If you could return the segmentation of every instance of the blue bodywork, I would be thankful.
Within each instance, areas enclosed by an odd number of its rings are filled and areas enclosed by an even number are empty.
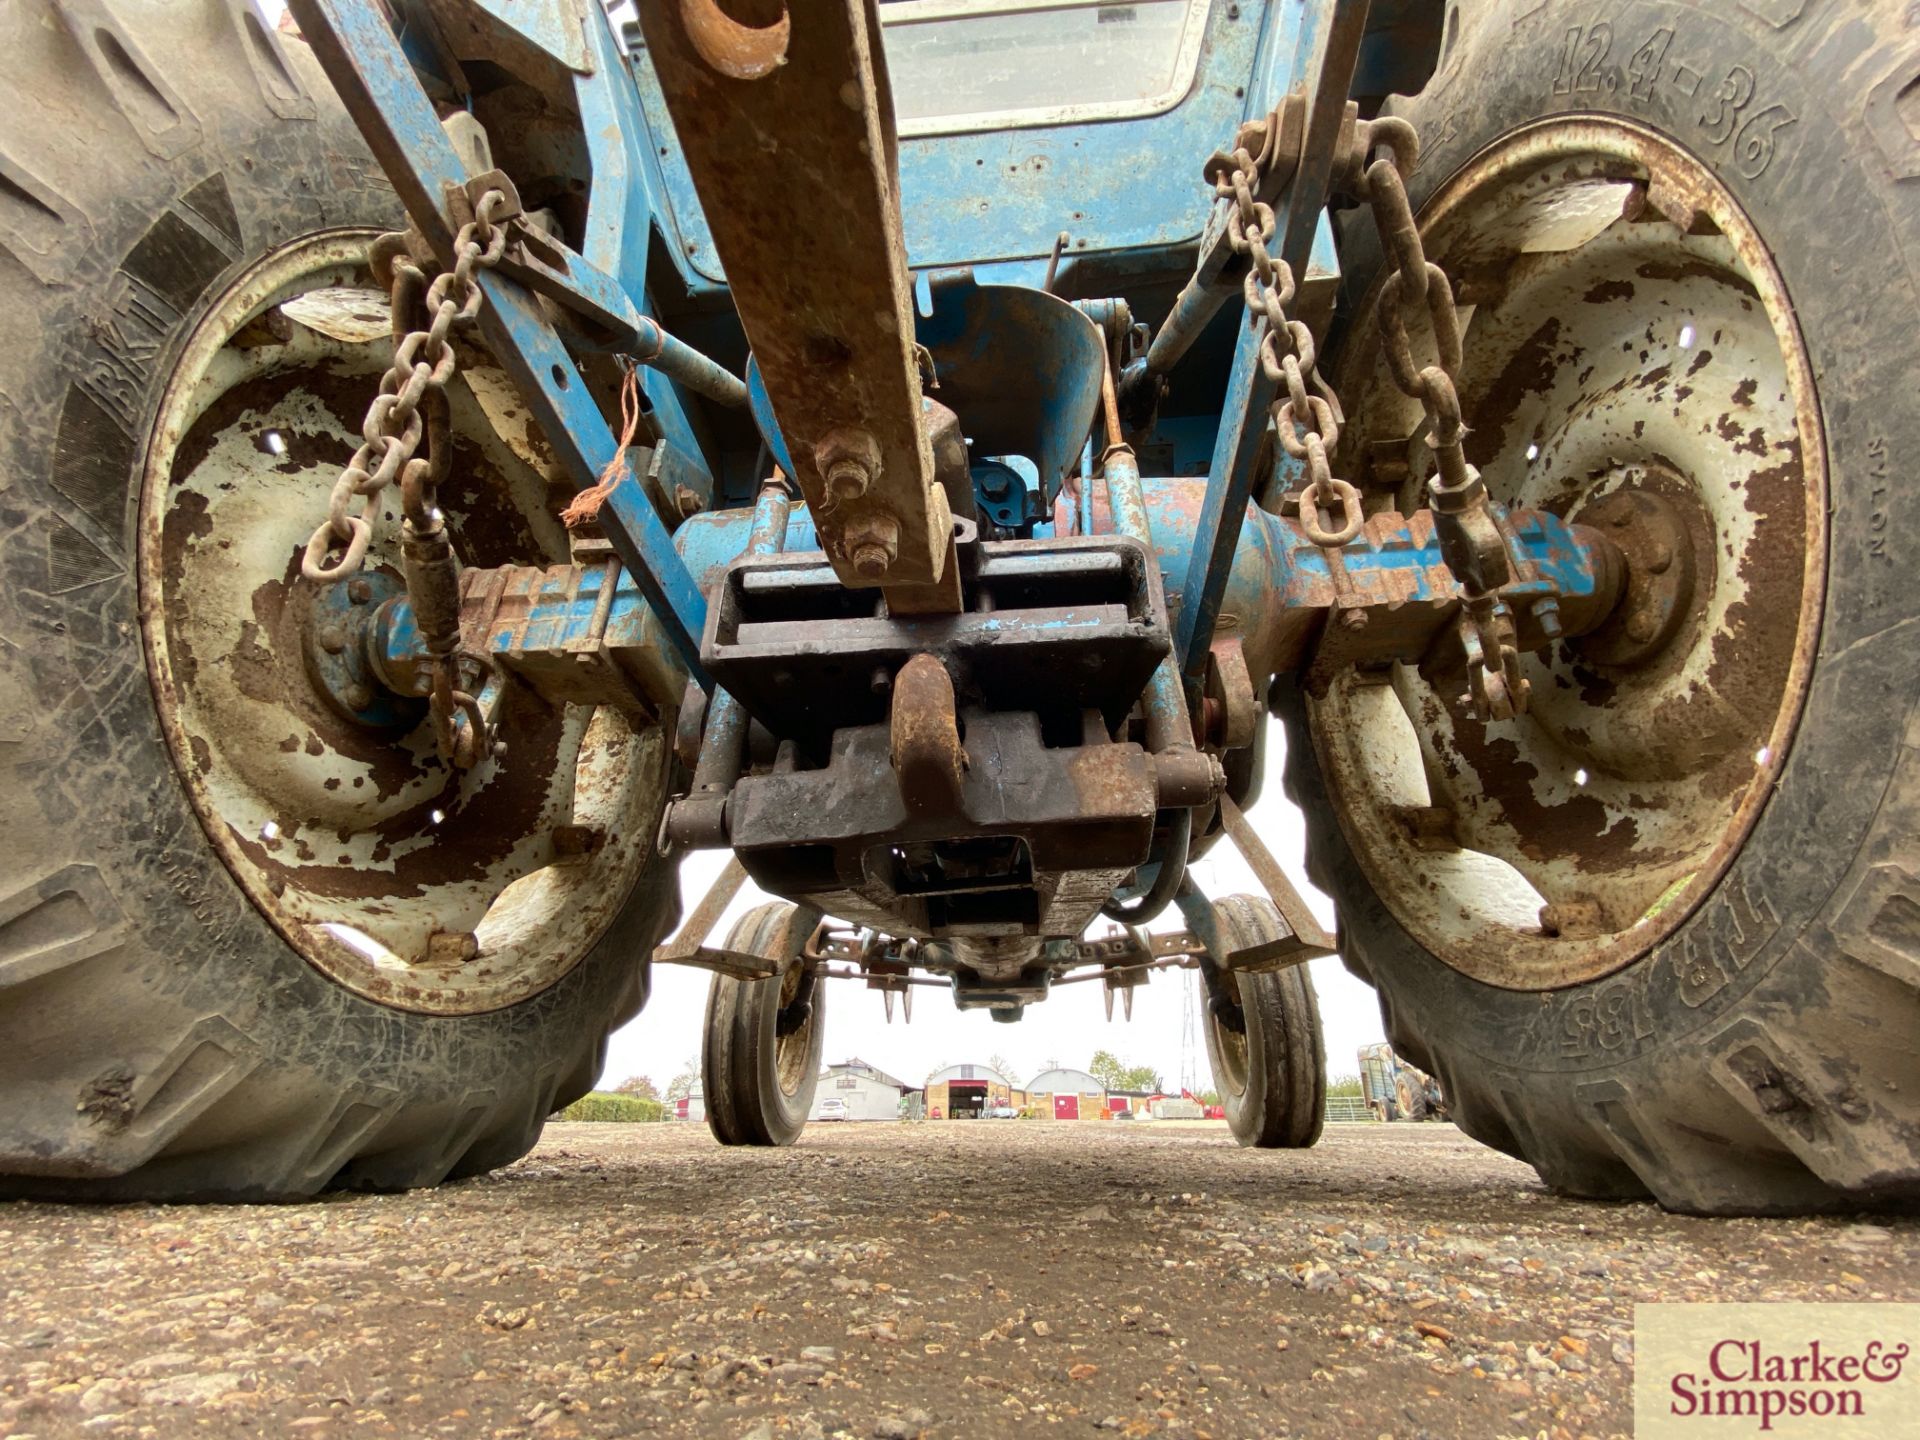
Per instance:
[[[1210,6],[1195,74],[1185,96],[1159,114],[1091,123],[1055,123],[900,138],[900,189],[908,264],[918,271],[972,266],[983,283],[1041,285],[1055,239],[1064,229],[1070,237],[1065,264],[1116,252],[1156,253],[1185,268],[1208,218],[1210,189],[1201,179],[1201,161],[1230,139],[1240,121],[1266,112],[1286,90],[1296,62],[1325,7],[1296,0],[1249,0]],[[726,282],[688,169],[672,141],[672,126],[636,28],[628,30],[641,109],[657,144],[650,150],[657,219],[675,267],[691,295],[721,293]],[[1331,231],[1325,231],[1315,258],[1333,273]]]
[[[1326,552],[1303,540],[1295,526],[1257,507],[1247,507],[1220,604],[1261,669],[1273,674],[1302,661],[1335,589]],[[1363,604],[1398,620],[1395,646],[1417,655],[1446,622],[1458,597],[1430,523],[1374,524],[1342,550],[1347,583]],[[528,574],[533,603],[477,646],[512,668],[518,654],[570,651],[589,638],[605,576],[604,569],[561,566]],[[1149,476],[1139,481],[1144,513],[1167,592],[1178,596],[1191,582],[1204,481]],[[1565,606],[1575,610],[1596,598],[1601,581],[1593,556],[1574,529],[1549,512],[1528,510],[1512,514],[1517,541]],[[699,587],[710,594],[730,564],[750,550],[757,512],[744,508],[698,515],[675,532],[676,549]],[[601,638],[611,652],[643,652],[659,647],[659,620],[629,576],[622,574]],[[384,633],[384,669],[396,678],[423,671],[428,653],[402,596],[390,605]],[[818,551],[814,522],[803,505],[794,504],[783,533],[786,554]]]
[[[519,82],[475,84],[433,39],[439,31],[427,0],[397,0],[397,32],[367,0],[290,0],[291,8],[431,245],[450,254],[449,194],[469,177],[439,121],[449,104],[465,104],[493,137],[496,164],[527,179],[523,202],[559,220],[558,263],[485,276],[487,339],[518,384],[576,486],[593,484],[613,459],[616,439],[574,356],[598,348],[643,358],[643,406],[656,444],[671,448],[706,515],[670,534],[638,481],[623,473],[601,515],[634,589],[652,608],[650,631],[704,685],[699,649],[715,567],[739,552],[762,446],[783,466],[790,459],[747,354],[703,212],[637,25],[616,34],[592,5],[462,0]],[[1028,530],[1048,534],[1053,494],[1077,471],[1078,530],[1093,528],[1097,462],[1086,437],[1110,340],[1089,316],[1155,323],[1221,222],[1200,162],[1292,91],[1315,97],[1296,182],[1281,196],[1274,249],[1302,275],[1301,310],[1324,320],[1338,269],[1324,207],[1332,145],[1312,143],[1341,112],[1367,5],[1347,0],[1197,0],[1198,45],[1182,88],[1132,112],[1092,121],[1020,111],[1010,123],[968,127],[964,119],[898,140],[898,172],[907,259],[918,275],[920,338],[966,421],[975,463],[1017,458],[1033,476]],[[1109,513],[1159,553],[1171,602],[1178,673],[1197,689],[1217,618],[1273,596],[1310,607],[1323,587],[1295,583],[1327,562],[1286,525],[1248,503],[1269,477],[1254,474],[1273,388],[1257,360],[1258,329],[1238,302],[1225,305],[1190,353],[1159,416],[1163,468],[1208,476],[1200,492],[1149,478]],[[1364,591],[1370,571],[1405,567],[1423,578],[1404,598],[1440,602],[1429,537],[1405,547],[1358,542],[1347,568]],[[1385,0],[1373,26],[1393,41],[1362,54],[1355,87],[1406,83],[1408,5]],[[1592,587],[1592,565],[1558,521],[1534,516],[1523,528],[1544,577]],[[734,409],[688,387],[692,351],[746,376],[749,404]],[[572,618],[540,616],[556,636],[592,613],[595,588],[575,588]],[[532,74],[556,116],[546,129],[525,119],[524,94]],[[805,512],[796,515],[788,549],[815,544]],[[407,625],[393,627],[396,664],[408,653]],[[1080,311],[1034,289],[1050,274],[1055,295],[1081,302]],[[1314,68],[1340,77],[1336,94]],[[800,242],[787,263],[808,263]]]

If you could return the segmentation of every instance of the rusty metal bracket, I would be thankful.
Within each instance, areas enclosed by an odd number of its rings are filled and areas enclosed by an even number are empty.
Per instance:
[[[894,679],[891,712],[891,756],[903,799],[908,809],[916,813],[949,814],[959,808],[968,760],[958,730],[953,681],[938,657],[924,652],[911,658]]]
[[[659,963],[681,964],[710,970],[744,980],[764,979],[780,972],[782,962],[719,947],[708,947],[704,942],[748,878],[738,859],[731,857],[673,939],[655,950],[653,960]]]
[[[958,610],[949,510],[921,419],[921,377],[915,357],[914,311],[901,225],[893,109],[875,15],[862,0],[810,5],[802,25],[749,28],[722,16],[709,0],[642,0],[639,11],[651,58],[779,430],[835,571],[846,586],[887,588],[893,610]],[[733,56],[778,45],[778,61],[741,65]]]
[[[899,999],[903,1022],[911,1022],[913,986],[944,983],[912,975],[910,962],[904,957],[912,944],[884,936],[877,931],[840,928],[823,919],[812,933],[801,952],[802,958],[815,968],[816,975],[838,979],[863,979],[868,989],[880,992],[887,1023],[892,1023],[896,995]],[[854,966],[853,970],[835,970],[828,968],[834,962]]]
[[[1276,968],[1335,953],[1337,948],[1334,938],[1325,931],[1283,869],[1248,822],[1240,807],[1224,793],[1219,801],[1223,827],[1263,885],[1292,934],[1221,959],[1226,968],[1249,970]]]
[[[678,956],[656,955],[658,963],[669,963],[704,969],[741,980],[763,980],[779,974],[783,967],[780,962],[756,955],[717,947],[701,946],[690,954]]]

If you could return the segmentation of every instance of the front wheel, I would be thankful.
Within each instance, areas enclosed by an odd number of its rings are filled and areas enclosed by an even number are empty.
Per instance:
[[[1554,0],[1449,7],[1440,72],[1417,98],[1395,102],[1426,147],[1407,185],[1427,254],[1454,278],[1465,326],[1460,395],[1468,455],[1493,495],[1605,530],[1627,559],[1623,603],[1602,630],[1528,658],[1530,713],[1485,724],[1415,667],[1393,667],[1276,700],[1290,722],[1288,785],[1308,816],[1311,873],[1338,902],[1346,963],[1377,985],[1393,1047],[1438,1077],[1458,1125],[1582,1196],[1644,1196],[1699,1213],[1784,1212],[1920,1196],[1920,798],[1918,588],[1907,578],[1920,512],[1897,501],[1899,460],[1920,445],[1920,415],[1911,404],[1920,141],[1894,103],[1911,89],[1914,51],[1893,7],[1723,5],[1716,0]],[[1374,319],[1386,278],[1379,244],[1360,217],[1345,226],[1343,264],[1358,304],[1337,365],[1351,478],[1408,509],[1428,467],[1418,406],[1402,400],[1383,363]]]
[[[1298,965],[1275,971],[1223,974],[1219,1002],[1208,1005],[1206,1041],[1214,1079],[1230,1129],[1241,1145],[1256,1148],[1308,1148],[1317,1142],[1322,1132],[1326,1102],[1324,1045],[1316,997],[1306,967]],[[1238,894],[1214,903],[1216,926],[1228,951],[1247,949],[1290,934],[1270,900]]]
[[[750,980],[715,974],[707,1003],[703,1066],[706,1118],[715,1138],[723,1145],[786,1146],[796,1141],[806,1122],[816,1090],[823,1044],[825,986],[800,954],[808,934],[794,905],[774,901],[746,913],[734,926],[726,948],[777,962],[781,970],[766,979]]]

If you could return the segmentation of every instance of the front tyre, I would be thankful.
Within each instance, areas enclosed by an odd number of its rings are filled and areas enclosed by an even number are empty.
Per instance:
[[[723,1145],[786,1146],[797,1140],[811,1111],[821,1064],[826,986],[800,953],[809,934],[791,903],[771,902],[742,915],[730,934],[726,949],[778,962],[779,972],[765,979],[745,980],[716,973],[710,986],[703,1053],[703,1080],[706,1117],[714,1137]]]
[[[1212,1074],[1231,1131],[1240,1145],[1256,1148],[1307,1148],[1319,1141],[1327,1103],[1324,1045],[1316,995],[1305,965],[1266,972],[1228,972],[1220,978],[1222,1003],[1208,1005],[1205,1032]],[[1214,903],[1215,923],[1227,951],[1249,949],[1291,934],[1271,900],[1236,894]]]
[[[1896,501],[1895,465],[1920,442],[1911,392],[1920,137],[1899,117],[1918,62],[1910,36],[1885,7],[1553,0],[1449,8],[1440,71],[1419,97],[1395,103],[1425,145],[1408,187],[1429,256],[1452,274],[1467,315],[1461,393],[1468,454],[1495,495],[1610,529],[1630,559],[1627,601],[1605,630],[1527,660],[1535,703],[1525,718],[1483,725],[1405,666],[1277,701],[1290,720],[1289,787],[1308,814],[1314,879],[1339,902],[1345,959],[1378,986],[1392,1044],[1440,1079],[1457,1123],[1573,1194],[1653,1197],[1673,1209],[1704,1213],[1784,1212],[1920,1195],[1920,736],[1919,591],[1905,576],[1920,517]],[[1383,374],[1373,323],[1383,264],[1365,223],[1348,223],[1344,261],[1358,309],[1338,362],[1350,467],[1404,454],[1410,481],[1393,503],[1417,504],[1422,430]],[[1353,475],[1391,491],[1394,470]]]

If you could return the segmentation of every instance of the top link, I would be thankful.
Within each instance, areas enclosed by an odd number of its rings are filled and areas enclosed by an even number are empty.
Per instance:
[[[461,226],[454,243],[455,265],[435,278],[425,293],[430,318],[427,327],[396,335],[393,358],[363,424],[363,441],[331,489],[327,520],[314,531],[302,559],[302,575],[311,582],[328,583],[345,579],[360,570],[369,546],[382,491],[397,480],[416,453],[426,429],[422,406],[430,392],[443,392],[458,363],[449,336],[453,326],[473,320],[483,299],[473,272],[496,265],[504,249],[507,231],[495,221],[510,204],[504,191],[488,189],[475,207],[473,220]],[[395,254],[404,250],[404,236],[388,235],[376,242],[372,252],[377,269],[384,261],[390,270],[389,288],[398,331],[410,289],[423,277],[415,265]],[[338,561],[327,562],[336,545],[345,547]],[[357,514],[350,511],[356,495],[362,500]]]

